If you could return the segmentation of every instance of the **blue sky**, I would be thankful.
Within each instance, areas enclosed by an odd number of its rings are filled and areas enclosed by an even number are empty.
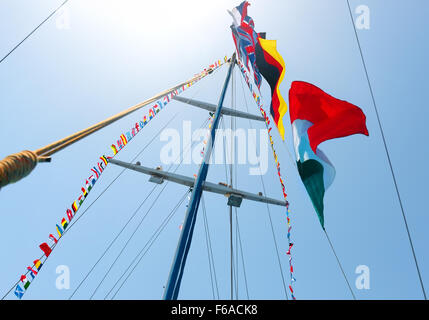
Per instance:
[[[96,1],[70,0],[66,6],[70,29],[58,29],[56,15],[0,65],[0,132],[2,139],[0,157],[26,149],[33,150],[112,115],[192,76],[212,62],[232,53],[234,49],[229,27],[231,19],[226,10],[238,5],[239,1],[200,1],[145,3],[137,1]],[[346,0],[251,1],[249,11],[258,32],[266,31],[268,38],[275,39],[286,64],[286,75],[280,89],[286,99],[292,80],[309,81],[336,97],[358,105],[366,114],[369,137],[358,135],[322,143],[320,147],[336,167],[337,176],[325,196],[325,224],[357,299],[422,299],[422,294],[349,15]],[[424,1],[349,0],[353,9],[363,4],[370,8],[370,29],[358,31],[424,282],[429,288],[429,267],[426,201],[428,173],[423,162],[427,155],[426,145],[427,57],[429,53],[425,34],[429,5]],[[5,293],[40,253],[39,244],[46,241],[72,201],[76,198],[89,170],[121,133],[128,130],[146,111],[139,111],[54,155],[51,164],[40,164],[29,177],[0,191],[0,237],[5,258],[0,267],[0,292]],[[62,240],[26,294],[24,299],[67,299],[83,277],[153,186],[144,175],[127,170],[87,212]],[[293,257],[296,278],[295,289],[297,299],[351,299],[350,295],[320,226],[316,215],[287,150],[293,153],[288,113],[283,121],[287,124],[285,143],[274,132],[274,138],[291,206]],[[250,299],[285,299],[265,205],[244,201],[238,212]],[[184,203],[115,298],[122,299],[161,299],[186,208]],[[56,7],[61,1],[5,1],[0,2],[0,57],[5,54]],[[169,184],[124,253],[93,298],[102,299],[186,190],[183,186]],[[220,298],[229,299],[229,267],[228,214],[225,197],[207,194],[206,203]],[[212,299],[202,216],[200,212],[179,298]],[[173,101],[118,155],[121,160],[130,161],[177,112],[177,116],[167,127],[181,130],[183,120],[191,120],[194,130],[206,119],[208,113]],[[76,294],[75,298],[88,299],[132,231],[130,226]],[[184,95],[216,104],[226,74],[225,66],[187,91]],[[288,279],[285,212],[280,208],[270,207],[284,274]],[[253,192],[262,191],[259,177],[249,176],[247,166],[238,166],[238,187]],[[121,170],[110,164],[82,208],[81,213]],[[160,164],[159,156],[163,143],[157,138],[139,158],[143,165],[154,167]],[[281,198],[281,189],[271,157],[269,170],[263,177],[269,197]],[[247,91],[242,94],[240,74],[236,68],[237,108],[245,111],[246,100],[251,113],[259,114]],[[55,285],[57,265],[67,265],[70,270],[70,290],[58,290]],[[370,290],[357,290],[355,268],[366,264],[370,270]],[[208,181],[225,181],[224,166],[214,164],[209,171]],[[177,173],[191,175],[197,171],[197,165],[183,165]],[[239,274],[239,298],[246,298],[241,264]],[[268,106],[268,84],[263,83],[264,103]],[[248,129],[248,121],[237,120],[237,127]],[[136,225],[146,210],[141,210],[132,224]],[[225,106],[230,105],[231,97],[228,91]],[[262,123],[253,123],[254,128],[264,128]]]

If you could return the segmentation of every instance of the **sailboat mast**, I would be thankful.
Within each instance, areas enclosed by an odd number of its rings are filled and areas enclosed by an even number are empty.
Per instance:
[[[230,232],[230,288],[231,300],[233,300],[233,288],[234,290],[233,283],[234,279],[233,250],[233,214],[232,205],[229,206]],[[231,135],[230,139],[231,139],[230,162],[230,183],[231,189],[233,186],[233,161],[235,161],[235,153],[234,142],[235,142],[233,129],[235,129],[233,126],[234,118],[235,117],[231,116]],[[235,106],[234,103],[234,72],[232,72],[231,91],[231,106],[233,110]]]
[[[230,60],[230,64],[217,107],[210,133],[210,138],[206,150],[203,161],[200,167],[194,186],[189,204],[186,212],[182,230],[176,250],[174,258],[165,290],[163,300],[175,300],[177,299],[188,253],[190,248],[198,209],[202,193],[202,187],[206,179],[208,171],[211,152],[214,145],[216,130],[218,126],[221,115],[221,111],[232,71],[235,65],[235,52]]]

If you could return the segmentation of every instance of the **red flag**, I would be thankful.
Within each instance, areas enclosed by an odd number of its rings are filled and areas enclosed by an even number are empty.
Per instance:
[[[346,101],[337,99],[326,93],[319,88],[309,83],[300,81],[294,81],[289,92],[290,110],[290,119],[292,124],[297,119],[306,120],[314,124],[308,130],[308,136],[311,148],[315,153],[318,145],[327,140],[351,135],[360,133],[369,136],[366,126],[366,117],[360,108]]]
[[[39,246],[41,250],[45,253],[46,257],[48,257],[52,251],[52,250],[47,243],[43,243]]]

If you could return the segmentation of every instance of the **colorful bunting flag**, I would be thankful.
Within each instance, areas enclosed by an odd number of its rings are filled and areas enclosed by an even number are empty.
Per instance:
[[[31,283],[27,278],[25,275],[22,275],[20,279],[20,280],[22,283],[25,290],[27,290],[29,286]]]
[[[63,232],[62,228],[57,224],[56,225],[56,230],[60,239],[61,235],[62,237]]]
[[[270,120],[265,111],[263,107],[261,99],[258,95],[254,90],[252,85],[249,80],[249,78],[242,62],[239,59],[237,62],[243,77],[261,113],[265,120],[265,124],[268,131],[269,139],[273,155],[275,161],[280,183],[282,188],[282,192],[286,203],[286,219],[288,228],[287,237],[289,244],[289,250],[286,252],[289,258],[290,274],[290,281],[291,285],[289,286],[292,298],[295,300],[295,297],[293,292],[292,285],[296,280],[293,274],[292,257],[291,250],[292,246],[291,235],[291,229],[292,229],[290,217],[289,203],[287,199],[287,195],[285,186],[281,174],[280,165],[275,148],[274,147],[274,142],[271,135],[271,131]]]
[[[35,278],[33,277],[39,273],[33,269],[31,269],[33,268],[29,266],[28,265],[27,270],[30,271],[30,275],[31,274],[33,279]]]
[[[50,233],[49,238],[55,245],[58,241],[52,234],[51,235]]]
[[[39,259],[37,259],[34,261],[34,265],[39,272],[43,264],[41,263]]]
[[[68,224],[66,220],[64,219],[66,218],[62,218],[61,223],[62,226],[64,230],[67,228]]]
[[[19,284],[18,284],[15,289],[14,293],[20,300],[23,296],[25,291],[23,290]]]
[[[48,238],[52,241],[54,246],[51,248],[46,242],[39,245],[45,256],[49,257],[53,249],[63,234],[65,230],[100,176],[109,162],[108,159],[113,157],[103,155],[100,158],[103,162],[98,162],[97,165],[90,169],[93,173],[85,181],[85,188],[81,188],[82,194],[72,203],[71,208],[73,210],[67,209],[67,215],[68,221],[63,217],[61,221],[62,229],[57,223],[56,228],[59,237],[58,241],[51,233]],[[117,140],[117,145],[113,144],[111,146],[114,156],[141,130],[148,122],[155,117],[166,104],[171,100],[170,99],[167,93],[164,97],[157,101],[153,107],[149,109],[149,121],[145,114],[143,119],[136,123],[132,129],[124,134],[121,134],[119,140]],[[171,97],[180,93],[184,90],[190,87],[209,73],[205,70],[195,75],[193,80],[188,82],[182,88],[183,90],[172,90]],[[30,282],[25,275],[21,277],[21,279],[24,289],[18,284],[13,292],[20,300],[31,282]],[[28,266],[28,269],[33,279],[43,265],[39,259],[36,260],[34,260],[34,265],[37,271]],[[224,64],[219,60],[217,60],[214,70]]]
[[[40,249],[43,251],[47,258],[49,256],[52,251],[52,250],[47,243],[41,243],[43,244],[39,245]]]
[[[71,207],[72,207],[74,213],[76,213],[78,209],[78,207],[76,201],[74,201]]]

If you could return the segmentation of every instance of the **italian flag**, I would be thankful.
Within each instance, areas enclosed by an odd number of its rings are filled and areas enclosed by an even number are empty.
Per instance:
[[[327,140],[338,138],[360,133],[369,136],[366,126],[366,116],[359,107],[342,100],[336,99],[310,83],[299,81],[293,81],[289,93],[289,99],[290,117],[294,142],[294,147],[297,160],[297,168],[315,209],[322,227],[324,230],[324,205],[323,200],[325,192],[332,183],[335,176],[335,168],[323,152],[318,148],[319,144]]]

